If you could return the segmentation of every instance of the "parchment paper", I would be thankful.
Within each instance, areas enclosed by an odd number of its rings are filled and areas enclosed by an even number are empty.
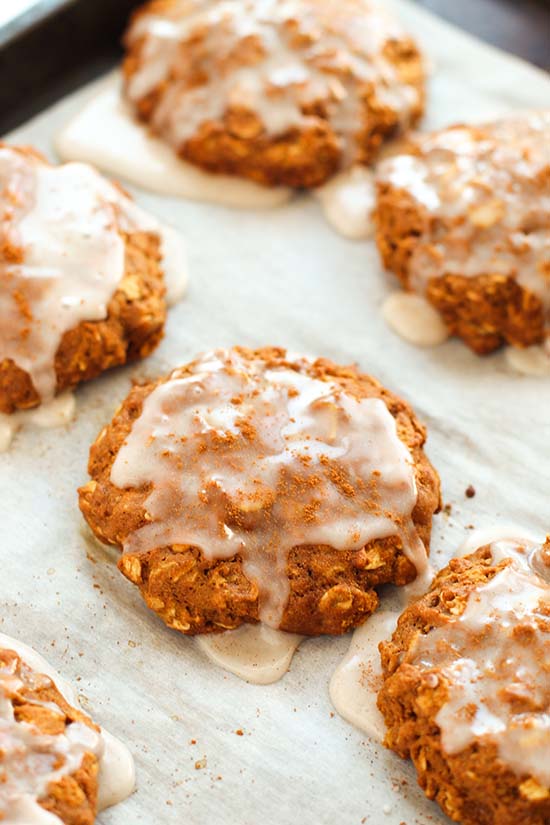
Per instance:
[[[285,679],[269,687],[251,686],[209,664],[189,639],[167,629],[144,605],[136,589],[115,570],[115,554],[88,541],[77,507],[76,487],[86,479],[87,448],[129,388],[131,376],[154,376],[210,347],[239,343],[253,346],[271,343],[345,362],[355,361],[410,400],[429,428],[428,453],[442,476],[444,501],[452,503],[452,515],[435,518],[432,556],[439,567],[454,553],[472,525],[481,527],[504,521],[522,524],[543,535],[550,525],[550,382],[510,374],[501,355],[480,360],[457,341],[432,350],[416,350],[395,336],[383,323],[378,310],[393,284],[381,271],[373,244],[345,241],[325,225],[317,202],[304,196],[278,211],[240,212],[133,191],[141,205],[183,229],[188,240],[192,281],[188,298],[171,311],[164,343],[146,363],[107,375],[78,391],[78,420],[66,431],[22,432],[9,454],[0,457],[2,562],[0,576],[1,630],[34,646],[79,689],[84,706],[97,720],[129,744],[137,761],[139,789],[127,802],[99,816],[103,825],[186,823],[193,825],[282,825],[442,823],[447,821],[417,788],[412,769],[332,713],[327,690],[330,675],[347,648],[349,638],[309,640],[301,646]],[[465,119],[480,120],[518,108],[550,106],[550,78],[539,71],[483,45],[402,0],[395,5],[434,63],[425,128]],[[52,137],[91,92],[86,88],[8,137],[35,145],[50,155]],[[477,490],[473,500],[463,496],[469,483]],[[205,768],[194,768],[205,757]]]

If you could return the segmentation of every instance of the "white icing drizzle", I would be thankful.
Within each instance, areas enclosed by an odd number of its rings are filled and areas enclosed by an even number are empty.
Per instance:
[[[510,563],[485,584],[479,586],[471,592],[462,615],[449,617],[445,624],[419,636],[404,661],[443,676],[447,682],[448,698],[435,717],[440,728],[443,748],[448,754],[458,754],[477,740],[492,742],[497,746],[499,758],[518,775],[533,777],[543,786],[550,787],[550,683],[548,677],[550,665],[550,556],[548,549],[528,541],[513,540],[493,542],[491,549],[494,564],[509,558]]]
[[[399,614],[387,611],[378,611],[361,626],[354,631],[348,651],[331,678],[329,690],[332,703],[339,714],[349,722],[364,732],[371,738],[382,742],[385,734],[384,720],[377,706],[377,696],[382,684],[382,673],[378,646],[380,642],[389,638],[395,629]]]
[[[550,111],[527,113],[478,127],[456,127],[417,138],[418,156],[405,154],[387,159],[378,168],[377,179],[397,189],[404,189],[417,203],[425,217],[423,232],[414,246],[409,265],[411,288],[423,295],[430,279],[446,275],[460,275],[468,277],[490,274],[512,277],[525,289],[539,297],[546,311],[550,311],[550,194],[547,183],[550,164]]]
[[[181,234],[173,228],[155,221],[153,223],[150,216],[140,210],[142,218],[142,226],[149,225],[149,231],[157,231],[162,237],[161,246],[163,274],[166,291],[166,302],[169,307],[179,302],[186,295],[188,283],[188,267],[187,250]]]
[[[406,341],[420,347],[426,347],[437,346],[449,338],[449,332],[439,313],[423,296],[407,292],[399,291],[390,294],[384,302],[382,309],[383,318],[393,331]]]
[[[239,178],[207,173],[178,157],[171,147],[148,133],[146,129],[132,117],[129,105],[120,98],[120,78],[117,72],[62,130],[55,140],[56,150],[64,161],[82,160],[96,165],[103,170],[144,188],[162,194],[242,208],[266,208],[279,206],[291,198],[291,190],[281,187],[267,188]]]
[[[74,394],[70,392],[66,392],[59,395],[50,401],[35,408],[14,413],[10,415],[0,413],[0,453],[8,450],[18,430],[29,427],[54,428],[67,425],[74,417],[76,404]]]
[[[47,402],[54,398],[56,387],[55,356],[64,333],[83,322],[106,318],[108,304],[124,274],[125,247],[121,232],[144,231],[160,231],[158,222],[138,208],[122,191],[102,177],[89,165],[78,163],[52,166],[36,155],[0,146],[0,204],[2,208],[0,231],[2,242],[0,293],[0,360],[10,359],[29,374],[42,401]],[[169,238],[169,248],[174,251],[174,239]]]
[[[126,34],[127,46],[137,48],[139,65],[126,84],[126,95],[136,104],[162,86],[162,94],[153,109],[151,124],[154,131],[178,149],[208,121],[219,121],[229,110],[243,108],[257,115],[267,135],[280,136],[295,127],[314,126],[321,121],[303,108],[320,103],[349,160],[357,154],[355,139],[364,121],[364,90],[372,89],[378,102],[396,112],[405,128],[418,102],[418,89],[400,79],[397,69],[383,51],[389,41],[403,39],[403,29],[384,9],[365,0],[226,0],[217,2],[176,0],[160,12],[139,15]]]
[[[241,556],[245,574],[259,588],[260,620],[277,629],[290,592],[286,569],[288,553],[294,546],[324,544],[340,549],[358,549],[375,539],[400,535],[404,551],[422,575],[427,563],[426,549],[417,534],[411,517],[417,494],[411,455],[397,434],[395,421],[382,399],[354,399],[331,382],[313,378],[303,372],[257,360],[245,362],[236,350],[209,352],[184,370],[176,370],[151,392],[113,464],[110,481],[119,488],[153,484],[144,505],[149,523],[129,536],[124,545],[125,552],[144,552],[153,548],[179,544],[198,546],[209,560]]]
[[[63,734],[49,735],[37,732],[30,724],[15,720],[9,696],[21,688],[23,683],[12,669],[0,668],[0,750],[2,754],[1,768],[3,777],[0,787],[0,816],[7,825],[59,825],[61,820],[40,806],[37,802],[46,795],[49,785],[78,770],[86,752],[94,753],[98,757],[100,766],[98,804],[100,810],[122,801],[135,789],[135,774],[133,760],[127,748],[110,734],[102,730],[97,731],[80,722],[69,723]],[[4,634],[0,634],[0,648],[14,651],[24,663],[26,679],[38,687],[47,679],[52,681],[69,704],[77,709],[79,705],[75,691],[38,653],[28,646]],[[38,699],[29,700],[32,704],[43,705]]]
[[[321,203],[325,217],[331,226],[339,233],[345,237],[356,240],[366,239],[372,236],[374,229],[372,218],[372,213],[375,202],[374,176],[371,170],[363,166],[356,165],[338,174],[323,186],[315,190],[315,194]]]
[[[287,671],[295,651],[302,640],[302,636],[277,630],[262,623],[254,625],[249,624],[243,625],[236,629],[220,633],[196,636],[196,643],[211,661],[244,680],[253,684],[264,685],[278,681]]]
[[[469,555],[485,545],[489,545],[505,543],[512,547],[521,547],[521,542],[538,545],[540,537],[537,536],[523,527],[511,524],[507,525],[499,524],[484,528],[479,528],[474,530],[470,533],[462,544],[457,555],[462,556]]]

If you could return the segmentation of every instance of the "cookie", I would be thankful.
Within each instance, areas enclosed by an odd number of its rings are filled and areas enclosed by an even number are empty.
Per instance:
[[[188,634],[221,631],[260,621],[283,630],[312,635],[342,633],[364,621],[378,606],[376,588],[385,583],[407,584],[426,568],[432,518],[439,505],[439,478],[423,452],[426,433],[408,405],[355,367],[342,367],[324,359],[309,360],[277,348],[235,349],[210,352],[154,383],[135,387],[90,450],[90,480],[80,491],[80,509],[98,539],[123,550],[118,568],[139,588],[148,606],[172,627]]]
[[[355,162],[370,163],[384,140],[418,120],[424,107],[424,68],[418,48],[396,20],[368,0],[269,0],[260,4],[252,0],[206,3],[201,0],[152,0],[135,13],[125,37],[124,92],[136,115],[184,159],[208,171],[245,177],[260,184],[310,188],[321,184],[342,167]]]
[[[403,612],[391,641],[380,644],[384,682],[377,701],[387,726],[386,745],[415,764],[419,782],[428,797],[436,800],[447,815],[464,825],[544,825],[550,818],[550,543],[541,547],[528,541],[511,540],[494,542],[465,557],[455,559],[438,574],[429,592]]]

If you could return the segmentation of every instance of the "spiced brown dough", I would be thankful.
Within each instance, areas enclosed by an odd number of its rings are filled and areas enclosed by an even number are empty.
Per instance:
[[[5,649],[0,649],[0,668],[8,670],[23,682],[23,686],[10,698],[15,720],[29,725],[37,736],[41,734],[53,736],[63,734],[71,723],[77,722],[96,729],[92,722],[85,714],[69,705],[51,680],[43,675],[37,680],[33,672],[21,667],[21,660],[15,652]],[[97,808],[98,776],[99,767],[97,758],[92,751],[84,753],[80,767],[74,773],[62,776],[58,781],[50,783],[44,796],[37,801],[47,811],[56,816],[65,825],[94,825]],[[0,749],[0,775],[2,772],[3,753]],[[0,821],[4,820],[0,803]]]
[[[326,546],[296,546],[289,553],[286,569],[290,585],[290,594],[281,624],[281,629],[304,634],[340,634],[362,623],[378,607],[377,587],[388,582],[403,585],[415,579],[416,569],[405,555],[399,537],[391,537],[371,542],[361,550],[345,551]],[[227,560],[207,560],[199,548],[177,545],[157,548],[145,553],[126,553],[120,559],[119,568],[127,578],[138,586],[147,604],[169,625],[187,634],[221,631],[258,621],[258,588],[244,575],[242,561],[238,554]],[[141,412],[145,399],[165,378],[158,382],[134,387],[108,426],[103,429],[90,451],[89,472],[92,480],[79,490],[80,509],[99,541],[121,548],[126,538],[146,523],[144,504],[151,487],[119,489],[110,481],[111,469],[117,453]],[[302,369],[314,378],[332,381],[357,398],[382,398],[396,422],[398,434],[412,454],[418,495],[412,518],[420,538],[429,546],[432,517],[439,507],[439,477],[422,450],[427,433],[407,404],[380,385],[376,380],[352,367],[342,367],[321,358],[306,368],[286,359],[286,350],[267,348],[255,351],[236,348],[243,359],[264,359],[267,366]]]
[[[308,120],[274,135],[268,132],[259,113],[241,103],[228,105],[222,116],[204,120],[190,137],[176,142],[174,149],[183,158],[210,172],[237,175],[265,185],[283,185],[297,188],[318,186],[336,172],[345,160],[341,133],[330,121],[329,111],[338,97],[313,97],[301,110]],[[334,94],[339,95],[337,88],[350,82],[356,86],[361,106],[355,131],[359,162],[371,163],[383,141],[403,128],[403,115],[387,101],[393,91],[392,83],[397,87],[410,87],[412,102],[406,118],[407,125],[417,122],[424,109],[424,67],[417,46],[411,38],[403,35],[389,37],[380,53],[395,72],[395,79],[387,81],[389,88],[384,100],[378,95],[374,84],[354,76],[353,61],[356,57],[351,40],[338,68],[331,64],[333,56],[329,49],[325,68],[319,55],[315,66],[333,78]],[[214,50],[210,40],[216,26],[220,38],[223,30],[223,16],[211,30],[202,23],[197,25],[187,39],[182,38],[168,71],[152,90],[132,100],[137,116],[157,134],[174,142],[157,116],[167,96],[178,88],[176,101],[208,84],[214,74],[219,76],[220,84],[243,68],[253,68],[265,58],[267,45],[256,35],[247,35],[231,49]],[[126,36],[127,52],[123,67],[128,98],[131,81],[149,58],[150,34],[134,34],[134,30],[147,15],[170,15],[181,2],[177,0],[151,0],[134,14]],[[290,50],[295,53],[297,62],[303,59],[319,27],[326,27],[324,34],[328,42],[332,36],[329,4],[322,0],[315,0],[321,6],[313,14],[320,12],[320,19],[313,28],[314,35],[299,17],[272,24],[275,31],[280,28]],[[361,13],[366,16],[377,13],[361,0],[346,0],[350,15]],[[185,7],[190,15],[199,5]],[[276,94],[284,96],[288,91],[283,87]],[[266,88],[264,100],[274,93]],[[323,18],[323,3],[327,8]]]
[[[454,559],[437,576],[429,592],[404,611],[391,640],[380,644],[384,683],[378,697],[378,704],[387,725],[386,745],[403,757],[411,759],[416,769],[419,783],[429,798],[435,800],[450,818],[465,825],[547,825],[550,820],[550,793],[529,776],[520,776],[499,759],[496,745],[480,738],[456,754],[445,753],[436,716],[447,699],[450,685],[446,676],[429,668],[402,661],[414,646],[420,634],[428,634],[431,629],[449,626],[448,637],[452,644],[452,621],[463,612],[472,591],[487,583],[510,562],[509,558],[494,564],[490,546],[484,546],[469,556]]]

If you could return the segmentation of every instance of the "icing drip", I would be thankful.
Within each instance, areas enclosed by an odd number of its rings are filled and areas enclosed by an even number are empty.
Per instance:
[[[270,684],[279,680],[287,671],[295,651],[303,638],[299,635],[280,631],[260,623],[256,625],[243,625],[236,629],[220,633],[196,636],[196,643],[211,661],[246,681],[255,684]]]
[[[77,695],[33,649],[0,633],[0,648],[13,651],[22,659],[18,670],[16,659],[0,668],[0,765],[2,776],[0,787],[0,817],[3,822],[21,825],[59,825],[61,819],[43,809],[39,802],[47,793],[50,785],[77,771],[86,752],[95,754],[100,763],[98,808],[107,807],[121,801],[132,792],[135,782],[133,761],[125,746],[106,732],[76,721],[64,726],[64,733],[48,734],[41,733],[29,723],[16,719],[12,700],[25,685],[35,689],[48,686],[52,682],[70,705],[78,707]],[[25,696],[25,703],[56,711],[56,704]]]
[[[364,0],[261,0],[238,0],[215,2],[177,0],[158,13],[145,13],[135,19],[126,36],[127,46],[137,48],[138,64],[126,83],[127,98],[137,104],[162,86],[162,96],[153,102],[152,129],[176,148],[198,132],[203,123],[221,120],[230,109],[251,111],[261,122],[264,132],[273,136],[321,122],[312,111],[320,108],[343,144],[345,155],[351,160],[356,153],[355,138],[363,123],[367,90],[374,95],[378,104],[393,109],[405,128],[419,102],[419,90],[403,81],[385,51],[387,44],[405,38],[401,26],[382,9]]]
[[[372,213],[375,202],[375,195],[372,171],[363,166],[356,165],[337,175],[326,184],[315,190],[315,194],[321,203],[326,219],[335,230],[345,237],[357,240],[366,239],[372,236],[374,229],[372,219]]]
[[[0,145],[0,202],[2,209],[0,232],[2,243],[0,291],[0,360],[10,360],[30,375],[34,386],[43,401],[51,401],[56,391],[55,356],[64,333],[83,322],[104,319],[107,315],[107,306],[124,274],[125,250],[122,232],[159,231],[159,224],[141,210],[119,189],[103,178],[91,167],[80,163],[52,166],[36,155]],[[171,256],[172,269],[180,267]],[[174,251],[174,242],[171,238],[169,248]]]
[[[531,542],[511,540],[494,542],[491,547],[494,564],[506,559],[510,562],[488,582],[471,591],[462,614],[450,617],[444,624],[420,636],[405,660],[424,669],[433,669],[445,679],[448,696],[436,717],[441,733],[443,748],[450,754],[459,753],[478,740],[495,742],[500,759],[519,775],[529,775],[546,787],[550,786],[550,683],[548,677],[550,663],[550,560],[547,546],[541,547]]]
[[[377,706],[377,695],[382,683],[382,674],[378,644],[389,637],[395,629],[398,615],[387,611],[377,611],[367,622],[354,631],[348,652],[335,671],[330,682],[330,698],[336,710],[342,717],[377,741],[383,742],[385,729],[383,717]]]
[[[418,155],[401,155],[387,159],[378,168],[378,180],[405,191],[415,200],[426,218],[425,227],[412,252],[409,264],[411,288],[423,295],[431,279],[447,275],[472,277],[489,274],[514,278],[525,289],[539,298],[546,312],[550,311],[550,193],[548,187],[548,171],[550,167],[550,111],[530,113],[479,127],[456,127],[417,139]]]
[[[424,347],[436,346],[444,342],[449,336],[449,331],[436,309],[422,296],[400,291],[389,295],[382,306],[382,315],[389,326],[403,339],[417,346]]]
[[[395,421],[380,398],[356,399],[329,381],[318,380],[290,367],[271,367],[263,361],[245,362],[237,351],[218,351],[204,355],[185,370],[177,370],[147,396],[141,413],[117,455],[111,471],[111,483],[121,488],[152,484],[145,505],[148,523],[127,537],[124,552],[144,552],[157,547],[179,544],[198,546],[209,560],[241,556],[245,574],[258,587],[261,621],[278,628],[288,598],[287,557],[293,546],[322,544],[341,549],[359,549],[375,539],[399,535],[405,552],[421,575],[427,564],[425,547],[417,535],[411,517],[416,501],[416,486],[410,453],[397,434]]]

